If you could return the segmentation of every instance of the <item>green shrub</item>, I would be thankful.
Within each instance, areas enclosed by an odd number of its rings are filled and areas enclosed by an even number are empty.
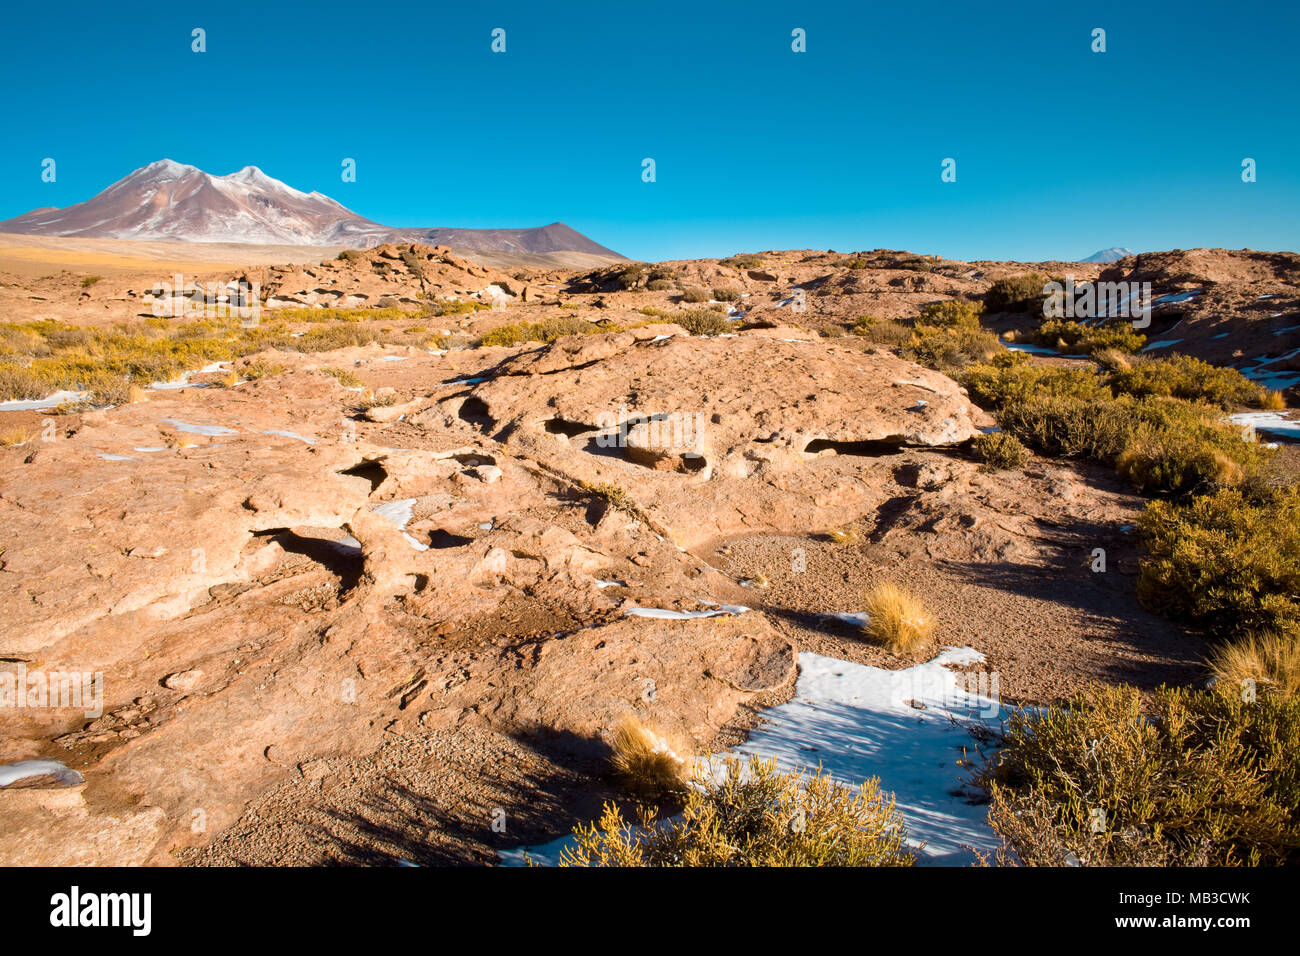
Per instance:
[[[991,471],[1010,470],[1020,470],[1029,461],[1029,454],[1026,448],[1015,436],[1005,432],[1000,431],[980,435],[973,441],[973,449],[978,459],[985,463],[985,470]]]
[[[721,334],[731,331],[732,325],[725,317],[717,312],[709,310],[685,310],[668,314],[665,320],[676,324],[687,330],[692,335],[704,336]]]
[[[638,263],[633,263],[623,267],[614,274],[615,283],[621,290],[632,290],[642,283],[645,275],[645,265]]]
[[[1110,376],[1111,383],[1117,391],[1140,396],[1168,396],[1218,405],[1225,409],[1238,405],[1264,406],[1268,391],[1234,369],[1215,366],[1190,356],[1173,355],[1164,358],[1139,361],[1126,368],[1115,369]]]
[[[737,254],[737,255],[719,261],[721,265],[740,270],[756,268],[761,267],[764,263],[763,257],[757,254]]]
[[[1245,478],[1258,472],[1267,454],[1258,444],[1244,441],[1239,428],[1226,423],[1203,407],[1167,399],[1147,398],[1132,403],[1136,418],[1133,432],[1116,462],[1117,470],[1139,490],[1175,494],[1235,486]]]
[[[575,316],[553,316],[536,323],[518,323],[501,326],[486,333],[482,338],[479,344],[483,346],[511,346],[531,341],[550,343],[561,337],[569,335],[598,333],[609,330]]]
[[[949,300],[924,306],[915,321],[916,326],[961,329],[979,329],[980,325],[979,320],[982,309],[980,303],[963,300]]]
[[[1063,320],[1049,320],[1043,322],[1031,335],[1032,340],[1040,344],[1058,348],[1062,346],[1070,350],[1092,355],[1109,350],[1114,350],[1123,353],[1135,353],[1146,344],[1146,338],[1127,324],[1103,326],[1086,326],[1076,322]]]
[[[364,383],[356,374],[349,370],[338,368],[321,368],[317,370],[323,374],[332,377],[342,386],[346,388],[357,388],[364,387]]]
[[[1041,313],[1045,296],[1043,289],[1046,281],[1043,276],[1033,273],[995,280],[983,299],[987,313]]]
[[[1300,624],[1300,488],[1274,489],[1253,498],[1239,490],[1227,489],[1183,503],[1151,502],[1137,523],[1147,552],[1138,580],[1138,598],[1154,611],[1192,624],[1219,638],[1289,629]]]
[[[982,777],[991,794],[990,820],[1008,852],[1025,865],[1059,866],[1077,862],[1087,866],[1221,866],[1295,863],[1300,855],[1300,763],[1294,757],[1300,745],[1300,699],[1277,696],[1246,703],[1238,696],[1196,690],[1160,688],[1147,711],[1141,691],[1122,685],[1075,696],[1067,704],[1014,713],[1007,726],[1004,745]]]
[[[639,828],[630,826],[615,806],[607,804],[599,822],[575,828],[576,845],[563,851],[561,866],[742,867],[808,867],[911,866],[915,859],[906,846],[903,819],[874,778],[855,790],[820,772],[805,775],[778,772],[775,762],[751,758],[747,762],[729,761],[724,782],[689,788],[680,815],[656,823],[653,809],[639,809]]]
[[[853,334],[864,338],[871,343],[892,347],[900,347],[911,339],[913,332],[911,328],[896,321],[864,315],[858,318],[850,330]]]
[[[93,286],[97,283],[102,280],[103,277],[96,275],[85,276],[81,281],[81,288],[87,289]]]
[[[962,326],[955,327],[920,325],[914,328],[911,338],[901,348],[899,353],[902,357],[940,371],[953,372],[973,363],[985,362],[1002,349],[996,337],[978,327]]]
[[[1135,424],[1131,407],[1106,398],[1101,399],[1068,393],[1057,394],[1044,390],[1006,401],[998,411],[997,419],[1003,429],[1034,449],[1053,457],[1080,458],[1111,464],[1127,445]]]
[[[1013,400],[1024,400],[1040,394],[1083,397],[1092,399],[1109,398],[1110,394],[1104,387],[1104,380],[1090,369],[1034,365],[1024,352],[1004,350],[993,356],[989,363],[972,365],[964,371],[961,381],[967,388],[974,400],[987,407],[997,407]]]

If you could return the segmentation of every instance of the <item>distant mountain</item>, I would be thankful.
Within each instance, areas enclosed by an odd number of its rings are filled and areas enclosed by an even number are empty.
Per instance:
[[[213,176],[195,167],[164,159],[140,168],[88,200],[62,209],[48,206],[0,223],[0,233],[148,240],[368,247],[385,242],[423,242],[479,251],[529,254],[576,252],[615,259],[624,258],[561,223],[520,229],[396,228],[369,221],[319,192],[303,193],[251,166],[225,176]]]
[[[1135,254],[1127,248],[1123,247],[1113,247],[1098,251],[1087,257],[1077,261],[1089,263],[1110,263]]]

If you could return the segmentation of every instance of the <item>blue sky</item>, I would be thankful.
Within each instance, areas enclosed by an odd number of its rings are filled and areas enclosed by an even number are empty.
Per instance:
[[[7,132],[0,156],[0,218],[83,200],[138,167],[164,156],[221,175],[252,164],[298,188],[324,192],[364,216],[389,225],[500,227],[562,222],[635,259],[685,258],[770,248],[901,249],[964,258],[1076,258],[1115,244],[1139,250],[1202,246],[1300,249],[1300,78],[1294,64],[1300,17],[1295,3],[1126,2],[737,3],[385,3],[318,3],[10,4],[0,42],[0,87]],[[207,29],[207,53],[190,52],[193,27]],[[1257,160],[1258,182],[1241,182],[1242,158]],[[43,158],[57,160],[57,183],[40,182]],[[1107,30],[1107,53],[1089,50],[1094,27]],[[340,181],[343,157],[357,160],[357,182]],[[505,28],[507,53],[492,54],[490,32]],[[807,30],[807,53],[791,52],[793,28]],[[940,182],[940,163],[957,160],[957,182]],[[642,183],[641,162],[656,161],[657,182]]]

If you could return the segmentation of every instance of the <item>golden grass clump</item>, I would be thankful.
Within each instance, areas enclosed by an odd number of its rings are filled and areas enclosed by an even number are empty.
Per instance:
[[[1269,694],[1293,696],[1300,690],[1300,632],[1287,633],[1272,632],[1259,635],[1249,635],[1219,646],[1209,660],[1216,678],[1215,689],[1233,695],[1238,694],[1250,686],[1256,695]]]
[[[929,611],[917,597],[891,583],[884,583],[873,589],[868,595],[865,609],[869,619],[867,630],[870,635],[893,654],[909,654],[932,644],[934,620]]]
[[[364,387],[363,381],[350,370],[338,368],[321,368],[316,370],[335,379],[342,386],[346,388],[359,388]]]
[[[614,804],[606,804],[601,819],[575,829],[573,845],[562,852],[561,867],[710,867],[911,866],[916,860],[907,843],[904,820],[895,807],[892,794],[884,793],[875,777],[856,788],[840,782],[821,771],[781,772],[774,761],[752,756],[746,761],[731,759],[721,782],[697,782],[686,790],[679,815],[656,821],[654,808],[638,806],[635,820],[626,820]]]
[[[842,546],[850,546],[859,542],[860,537],[856,529],[850,527],[840,529],[833,529],[827,533],[829,538],[835,543]]]
[[[682,748],[629,714],[624,716],[615,727],[610,741],[613,751],[611,763],[616,772],[624,778],[630,790],[647,796],[679,793],[685,789],[691,773],[691,766]]]
[[[15,426],[0,431],[0,447],[22,445],[35,439],[39,433],[26,426]]]
[[[1278,411],[1284,410],[1287,407],[1285,399],[1280,391],[1272,391],[1266,390],[1260,400],[1260,408],[1265,410]]]

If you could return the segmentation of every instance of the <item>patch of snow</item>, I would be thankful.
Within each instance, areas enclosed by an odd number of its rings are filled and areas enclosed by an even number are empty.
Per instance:
[[[192,424],[173,419],[163,419],[162,421],[175,427],[178,431],[209,436],[220,436],[237,435],[236,431],[223,426]]]
[[[1000,342],[1004,347],[1012,351],[1018,351],[1033,354],[1056,356],[1060,354],[1056,350],[1040,346],[1018,343]]]
[[[315,445],[315,440],[301,435],[291,431],[279,430],[269,430],[262,433],[268,435],[274,435],[296,439],[311,445]]]
[[[965,865],[973,861],[967,846],[988,853],[999,843],[987,820],[987,805],[971,803],[962,793],[968,775],[957,763],[965,746],[970,751],[974,742],[964,723],[996,730],[1007,715],[997,698],[971,692],[961,676],[944,665],[978,664],[984,656],[970,648],[947,647],[933,660],[901,670],[886,670],[806,652],[799,653],[799,675],[793,699],[763,712],[766,719],[733,753],[775,759],[783,771],[817,767],[852,787],[877,776],[883,791],[894,793],[897,808],[906,820],[909,842],[926,844],[918,853],[919,863]]]
[[[1230,421],[1241,426],[1251,428],[1258,432],[1281,436],[1291,441],[1300,441],[1300,421],[1277,412],[1260,411],[1235,414],[1229,416]]]
[[[625,611],[626,616],[634,616],[670,620],[684,620],[706,618],[730,614],[739,614],[749,611],[748,607],[737,605],[715,604],[711,602],[700,602],[713,607],[709,610],[691,611],[680,611],[668,609],[636,607],[630,608]]]
[[[1174,345],[1182,341],[1181,339],[1168,339],[1150,343],[1141,350],[1141,354],[1149,351]]]
[[[97,453],[98,458],[109,461],[137,461],[137,459],[127,456],[105,453]]]
[[[847,624],[865,628],[869,625],[870,620],[869,615],[864,612],[835,612],[822,615],[828,618],[834,619]]]
[[[90,393],[65,390],[60,390],[42,399],[20,400],[11,400],[0,402],[0,411],[37,411],[55,408],[66,402],[82,401],[90,397]]]
[[[21,780],[37,776],[54,775],[63,786],[72,786],[82,783],[84,779],[80,773],[67,767],[59,761],[48,759],[33,759],[0,766],[0,788],[7,787]]]

